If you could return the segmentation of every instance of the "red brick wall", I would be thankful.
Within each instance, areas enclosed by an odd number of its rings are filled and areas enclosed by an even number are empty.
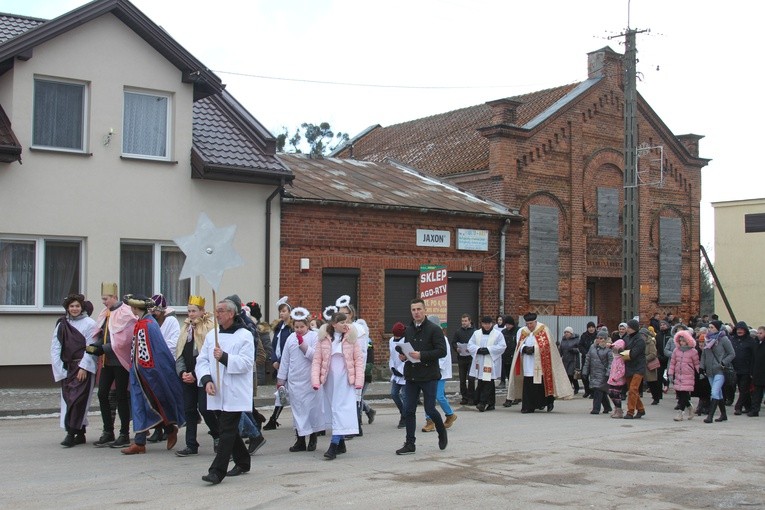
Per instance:
[[[375,343],[377,362],[387,359],[387,342],[390,332],[384,331],[385,269],[419,270],[421,264],[444,264],[448,271],[471,271],[483,273],[480,295],[480,310],[497,310],[499,306],[499,241],[503,220],[478,218],[446,214],[328,206],[287,202],[282,205],[281,228],[280,295],[288,295],[293,306],[305,306],[313,313],[320,313],[327,303],[322,303],[322,268],[356,268],[360,269],[359,288],[359,306],[370,328],[370,336]],[[482,229],[489,230],[489,252],[456,250],[456,228]],[[416,246],[416,229],[449,230],[452,234],[452,248],[430,248]],[[509,228],[507,246],[515,253],[518,227]],[[310,271],[304,274],[299,271],[299,258],[310,258]],[[515,284],[515,273],[508,272],[509,290]],[[516,263],[509,263],[508,268],[516,268]],[[516,314],[519,309],[505,310]]]

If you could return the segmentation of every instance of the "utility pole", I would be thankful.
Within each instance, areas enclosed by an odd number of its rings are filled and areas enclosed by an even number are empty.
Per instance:
[[[639,197],[637,173],[637,91],[636,87],[637,75],[636,65],[637,61],[636,34],[648,31],[628,28],[623,33],[613,37],[625,37],[624,72],[624,154],[625,166],[624,170],[623,251],[622,300],[622,319],[627,320],[640,314],[639,229],[639,210],[638,201]]]

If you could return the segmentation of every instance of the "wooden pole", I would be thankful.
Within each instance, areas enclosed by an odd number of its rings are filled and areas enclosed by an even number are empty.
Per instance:
[[[218,327],[217,316],[214,312],[213,316],[214,318],[214,325],[215,347],[220,349],[218,334]],[[220,374],[220,362],[216,358],[216,381],[219,390],[221,385]],[[217,303],[216,292],[213,288],[213,304],[214,310],[217,310]]]

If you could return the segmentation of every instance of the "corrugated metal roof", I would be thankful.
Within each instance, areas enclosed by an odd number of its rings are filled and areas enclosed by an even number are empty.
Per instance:
[[[518,214],[502,205],[483,198],[437,178],[426,175],[416,170],[394,162],[374,162],[333,158],[314,158],[301,154],[279,154],[279,158],[295,175],[295,180],[286,189],[286,197],[303,200],[336,202],[340,204],[361,204],[369,206],[417,209],[455,213],[521,218]]]
[[[489,159],[489,142],[477,129],[491,125],[491,107],[485,103],[387,127],[369,130],[365,136],[357,136],[353,144],[352,156],[357,159],[380,162],[389,157],[437,176],[447,176],[469,171],[487,168]],[[543,118],[544,114],[551,115],[550,110],[561,108],[559,102],[578,87],[580,83],[571,84],[508,98],[521,103],[516,112],[518,126],[525,128],[527,123]],[[351,158],[351,147],[349,143],[342,150],[336,151],[337,157]]]

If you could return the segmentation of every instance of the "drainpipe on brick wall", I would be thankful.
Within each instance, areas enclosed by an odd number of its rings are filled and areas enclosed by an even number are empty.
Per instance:
[[[506,241],[506,233],[511,221],[507,218],[501,230],[500,249],[500,277],[499,300],[499,314],[503,316],[505,315],[505,281]]]
[[[272,200],[277,196],[281,196],[284,190],[284,181],[282,181],[279,186],[275,189],[267,199],[266,204],[265,239],[265,288],[264,301],[263,316],[267,322],[270,322],[270,268],[271,262],[270,258],[271,244],[271,217],[272,213],[271,204]]]

